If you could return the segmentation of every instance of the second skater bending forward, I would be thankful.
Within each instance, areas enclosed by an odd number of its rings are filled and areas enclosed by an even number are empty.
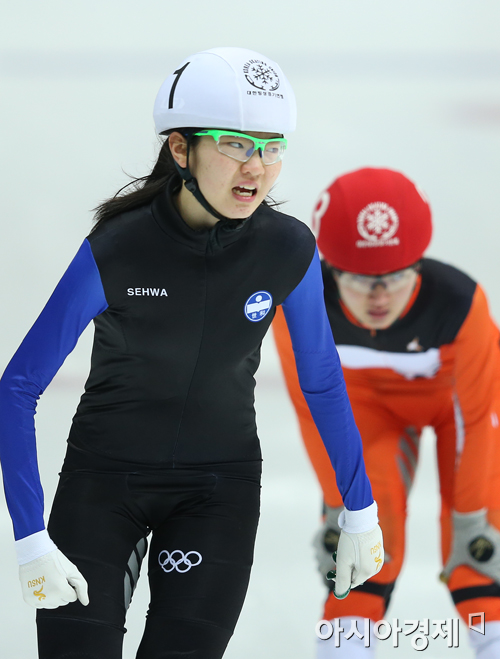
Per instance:
[[[321,195],[314,216],[321,253],[326,308],[342,362],[349,395],[363,442],[366,465],[378,504],[387,553],[385,565],[378,574],[342,603],[329,594],[323,616],[328,619],[365,618],[374,622],[383,619],[405,555],[406,501],[414,479],[423,427],[432,426],[437,436],[437,457],[441,497],[442,580],[447,584],[456,608],[467,624],[469,614],[483,612],[486,616],[486,634],[470,633],[479,659],[500,658],[500,358],[498,329],[490,316],[484,289],[461,270],[423,255],[431,237],[431,214],[428,202],[413,183],[400,172],[379,168],[365,168],[339,176]],[[330,465],[298,385],[294,359],[283,317],[278,314],[273,326],[290,393],[297,412],[306,446],[322,487],[325,505],[324,524],[315,541],[320,570],[325,576],[332,567],[331,556],[341,531],[338,522],[343,503]],[[318,642],[318,659],[368,657],[374,647],[366,648],[354,637],[337,648],[330,641]],[[420,552],[425,556],[427,542],[420,542]]]

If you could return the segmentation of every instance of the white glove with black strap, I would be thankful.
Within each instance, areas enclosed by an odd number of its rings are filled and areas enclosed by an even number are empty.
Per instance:
[[[16,542],[16,548],[19,564],[19,573],[24,601],[35,608],[53,609],[78,600],[85,606],[89,603],[86,581],[75,565],[58,549],[44,530]]]
[[[447,583],[453,570],[460,565],[466,565],[500,583],[500,532],[488,522],[486,508],[472,513],[463,513],[453,512],[453,537],[451,554],[441,574],[441,580]]]
[[[370,506],[359,511],[340,510],[336,508],[326,507],[326,514],[325,525],[316,536],[314,542],[320,571],[326,578],[335,580],[334,596],[340,599],[345,599],[352,588],[360,585],[380,571],[384,561],[384,553],[382,532],[378,523],[377,506],[374,501]],[[330,551],[338,537],[337,550],[333,552],[334,565]]]

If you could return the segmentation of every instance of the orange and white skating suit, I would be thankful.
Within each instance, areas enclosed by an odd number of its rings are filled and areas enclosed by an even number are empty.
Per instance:
[[[390,558],[379,573],[343,600],[336,600],[331,592],[325,606],[324,617],[359,616],[379,620],[383,617],[404,558],[406,503],[417,465],[420,435],[424,426],[431,426],[437,435],[437,456],[442,504],[441,517],[442,560],[446,563],[451,547],[451,510],[463,513],[487,508],[489,522],[500,528],[500,364],[499,331],[490,315],[483,289],[467,275],[451,266],[432,259],[424,259],[415,290],[402,316],[386,330],[370,330],[360,325],[340,301],[334,278],[328,265],[322,263],[326,307],[341,360],[350,400],[362,439],[366,466],[376,500],[387,553]],[[343,506],[336,486],[335,475],[299,387],[290,340],[283,314],[280,308],[272,325],[288,388],[297,413],[304,442],[322,488],[326,504],[333,507]],[[450,576],[448,586],[459,613],[466,621],[469,612],[485,611],[487,621],[500,620],[500,584],[468,567],[459,565]]]

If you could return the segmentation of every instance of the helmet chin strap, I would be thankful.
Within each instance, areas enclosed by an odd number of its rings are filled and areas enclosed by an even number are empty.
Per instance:
[[[202,206],[202,207],[219,220],[228,221],[235,221],[234,219],[224,216],[211,206],[202,193],[199,187],[197,180],[190,171],[189,166],[190,136],[187,136],[187,152],[186,167],[182,168],[175,160],[175,165],[178,172],[185,183],[186,189],[191,192],[196,199]]]

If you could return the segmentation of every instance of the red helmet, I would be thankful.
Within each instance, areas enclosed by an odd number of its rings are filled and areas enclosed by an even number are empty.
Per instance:
[[[317,237],[318,248],[328,262],[336,268],[359,274],[378,275],[406,268],[418,261],[430,243],[432,232],[431,209],[423,194],[416,185],[400,172],[379,168],[364,168],[340,176],[321,194],[313,214],[313,230]]]

